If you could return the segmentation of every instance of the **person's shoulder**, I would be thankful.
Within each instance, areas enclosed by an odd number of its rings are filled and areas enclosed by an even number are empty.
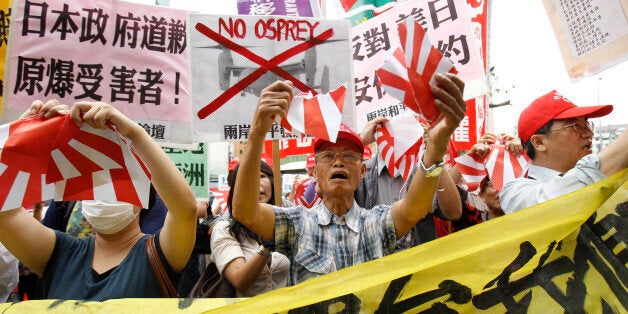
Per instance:
[[[84,238],[80,238],[70,235],[65,232],[57,230],[53,230],[55,234],[56,238],[57,241],[72,242],[84,242],[89,241],[90,237]]]
[[[525,177],[519,177],[509,181],[504,184],[500,193],[500,197],[507,195],[514,192],[521,191],[521,189],[525,189],[525,187],[529,186],[533,186],[543,183],[533,178]]]

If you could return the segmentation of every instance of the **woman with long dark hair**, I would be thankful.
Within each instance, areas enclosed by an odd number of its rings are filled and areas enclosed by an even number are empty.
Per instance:
[[[216,264],[218,271],[236,288],[238,297],[250,297],[278,288],[286,286],[289,268],[289,260],[283,255],[274,251],[274,243],[266,241],[236,220],[230,218],[226,220],[217,222],[213,229],[211,237],[211,258]],[[273,169],[262,160],[260,172],[260,184],[259,203],[274,204],[275,199],[274,190]],[[233,196],[233,190],[239,168],[239,164],[233,171],[233,174],[228,177],[228,182],[231,188],[227,202],[229,217],[231,217]]]

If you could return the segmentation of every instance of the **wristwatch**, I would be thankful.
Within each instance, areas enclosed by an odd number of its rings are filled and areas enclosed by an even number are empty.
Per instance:
[[[420,153],[419,158],[419,164],[421,168],[424,172],[426,177],[430,178],[434,177],[438,177],[442,172],[443,171],[444,161],[438,162],[437,162],[428,168],[424,165],[423,161],[425,152],[425,150],[424,150]]]
[[[260,245],[257,251],[257,253],[265,257],[269,257],[271,255],[271,251],[266,248],[262,245]]]

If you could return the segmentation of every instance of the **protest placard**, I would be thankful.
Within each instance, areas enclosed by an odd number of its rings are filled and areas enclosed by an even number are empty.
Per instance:
[[[189,29],[191,56],[191,66],[195,139],[200,142],[231,141],[247,140],[251,121],[262,89],[277,80],[291,80],[298,92],[327,93],[343,85],[348,86],[352,80],[349,29],[348,21],[279,16],[221,16],[190,14]],[[355,128],[351,89],[348,89],[341,120],[346,124]],[[287,136],[282,128],[277,125],[269,133],[267,138],[283,138]]]
[[[186,26],[186,11],[121,1],[105,0],[96,2],[48,0],[49,1],[16,1],[12,9],[10,47],[4,85],[4,105],[3,122],[14,120],[29,107],[34,100],[57,99],[69,105],[79,101],[103,101],[111,104],[129,117],[139,122],[155,140],[164,142],[191,143],[190,107]]]

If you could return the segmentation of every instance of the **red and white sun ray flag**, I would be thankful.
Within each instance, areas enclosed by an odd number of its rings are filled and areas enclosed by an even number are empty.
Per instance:
[[[424,131],[415,114],[409,111],[407,111],[393,118],[386,124],[377,126],[375,136],[380,155],[385,162],[391,177],[401,174],[404,180],[407,180],[414,166],[418,161],[418,155],[422,142],[422,138]]]
[[[516,156],[509,151],[505,149],[503,142],[497,142],[494,144],[490,145],[491,150],[486,159],[486,168],[492,185],[497,191],[501,191],[504,184],[515,179],[523,173],[527,168],[529,164],[529,158],[525,155]]]
[[[220,206],[221,210],[220,209],[220,214],[224,214],[227,210],[227,201],[229,193],[228,189],[224,190],[216,188],[210,188],[210,191],[213,193],[214,197],[214,203],[218,204]]]
[[[48,159],[41,152],[50,152],[52,148],[51,134],[62,128],[64,121],[60,117],[46,120],[42,120],[37,117],[20,120],[0,126],[0,211],[30,205],[43,200],[54,190],[52,184],[46,184],[46,169],[48,165]]]
[[[380,157],[384,160],[386,166],[391,178],[397,177],[398,173],[396,170],[395,163],[394,138],[389,129],[384,125],[376,125],[375,137]]]
[[[146,208],[148,204],[148,198],[150,183],[150,174],[140,159],[132,151],[124,138],[112,129],[94,129],[85,124],[80,128],[67,116],[60,116],[49,119],[35,117],[19,120],[7,125],[0,127],[0,143],[2,150],[0,157],[0,198],[1,210],[10,209],[53,198],[57,200],[89,200],[93,199],[122,201]]]
[[[342,117],[343,106],[346,94],[346,86],[343,85],[338,88],[326,94],[319,94],[314,96],[310,93],[303,93],[294,97],[290,105],[287,116],[281,120],[281,125],[285,128],[294,133],[305,134],[332,142],[335,142],[339,130]]]
[[[481,180],[487,175],[487,171],[484,163],[486,158],[481,157],[476,154],[465,154],[454,159],[459,171],[465,181],[467,185],[467,191],[471,192],[478,191]]]
[[[416,22],[411,16],[397,26],[401,45],[394,53],[390,54],[382,67],[376,71],[380,83],[388,93],[400,100],[406,107],[420,114],[431,124],[440,114],[434,103],[434,99],[431,92],[430,85],[435,85],[434,74],[439,73],[457,73],[453,63],[432,45],[427,35],[421,25]]]
[[[299,205],[304,206],[308,208],[312,208],[322,202],[322,198],[319,197],[318,194],[314,193],[310,196],[311,200],[308,201],[308,196],[307,198],[306,192],[310,185],[316,186],[316,182],[310,178],[306,178],[296,187],[294,197],[294,201],[295,205]]]
[[[459,171],[467,183],[467,191],[477,191],[481,180],[488,174],[492,185],[497,191],[501,191],[504,184],[520,176],[527,168],[529,164],[529,158],[524,154],[517,157],[509,151],[505,149],[505,139],[498,139],[496,142],[490,145],[491,150],[485,157],[481,157],[476,154],[468,154],[455,158]]]

